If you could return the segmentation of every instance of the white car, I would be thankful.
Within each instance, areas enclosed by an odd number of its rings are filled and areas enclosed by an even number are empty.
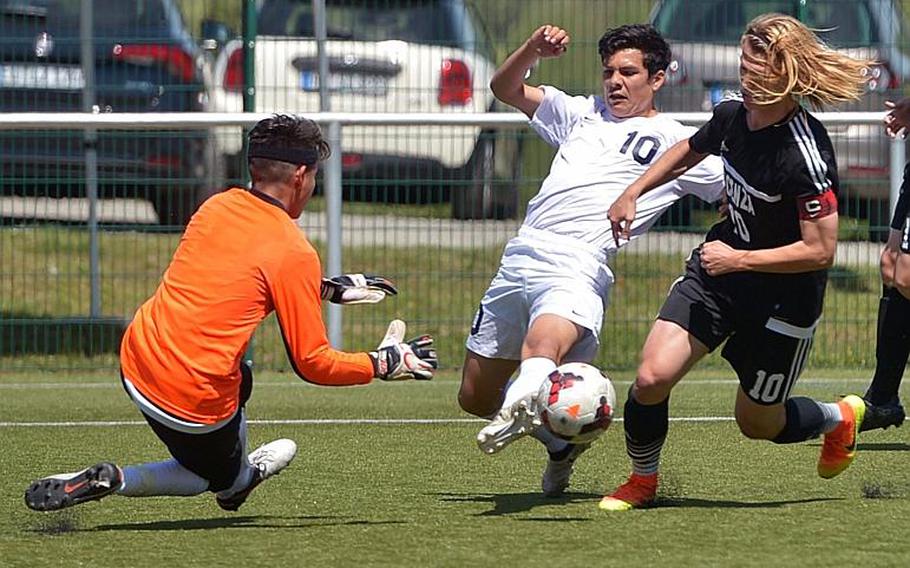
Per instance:
[[[470,5],[461,0],[392,0],[379,3],[367,0],[326,0],[331,112],[382,112],[469,113],[491,111],[495,101],[488,85],[495,69],[487,40]],[[452,199],[454,216],[461,218],[510,217],[516,214],[517,194],[511,183],[493,183],[498,163],[515,169],[517,160],[500,155],[509,141],[477,127],[407,126],[344,127],[342,137],[345,197],[381,201],[431,202]],[[318,62],[311,0],[262,0],[259,4],[254,68],[255,112],[315,113],[320,109]],[[211,110],[223,112],[243,111],[244,57],[241,39],[227,43],[214,64]],[[238,131],[217,136],[224,154],[235,159],[241,151],[242,137]]]

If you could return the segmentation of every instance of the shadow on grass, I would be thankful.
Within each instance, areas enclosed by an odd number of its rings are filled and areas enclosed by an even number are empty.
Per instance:
[[[843,498],[835,497],[828,497],[770,501],[758,501],[754,502],[725,500],[717,500],[669,496],[659,496],[654,508],[728,508],[751,509],[779,508],[784,506],[835,501],[843,501]]]
[[[312,528],[332,526],[370,526],[394,524],[404,524],[404,521],[375,521],[329,516],[236,516],[213,518],[157,521],[142,523],[128,523],[103,525],[83,530],[87,532],[108,531],[163,531],[208,530],[226,528],[248,528],[259,529],[266,528],[289,529]]]
[[[857,444],[857,452],[864,452],[889,451],[910,451],[910,444],[899,442],[882,442],[878,443],[874,442],[861,442]],[[822,444],[817,442],[808,445],[821,448]]]
[[[493,509],[476,514],[479,516],[498,516],[529,511],[536,507],[548,505],[587,501],[595,501],[601,498],[602,494],[569,492],[560,497],[555,498],[545,497],[540,491],[531,493],[495,494],[462,494],[444,493],[435,495],[445,502],[483,503],[492,504]],[[565,517],[559,517],[559,520],[566,520]],[[538,519],[541,520],[557,520],[553,519]]]
[[[910,451],[910,444],[907,443],[891,442],[889,443],[857,443],[857,451]]]

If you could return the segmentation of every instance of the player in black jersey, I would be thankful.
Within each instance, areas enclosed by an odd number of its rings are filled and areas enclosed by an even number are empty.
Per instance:
[[[863,398],[867,406],[867,414],[861,429],[866,430],[901,425],[905,418],[905,412],[900,402],[898,393],[910,351],[910,165],[904,170],[904,177],[899,198],[890,226],[889,238],[882,252],[880,265],[883,287],[883,291],[879,306],[876,349],[876,367],[873,379]],[[910,98],[905,98],[896,103],[886,103],[891,109],[886,116],[886,131],[889,136],[905,136],[910,126]]]
[[[866,408],[861,397],[851,395],[836,403],[823,403],[804,397],[788,396],[807,358],[822,307],[828,269],[834,261],[837,235],[837,169],[831,143],[824,127],[799,104],[804,99],[816,107],[857,98],[863,93],[868,62],[850,58],[825,46],[799,20],[780,14],[765,14],[750,22],[742,38],[740,66],[742,99],[719,103],[710,121],[689,139],[676,144],[625,191],[608,211],[616,239],[625,237],[635,216],[635,200],[644,193],[682,174],[712,153],[724,159],[727,215],[707,233],[705,242],[691,253],[683,276],[674,284],[645,342],[636,379],[625,405],[624,416],[627,449],[634,471],[628,481],[600,502],[601,509],[616,511],[652,505],[657,492],[659,456],[668,430],[668,402],[671,389],[702,357],[724,343],[722,356],[730,362],[740,382],[735,408],[736,421],[746,437],[790,444],[826,435],[817,471],[826,479],[840,474],[853,460],[856,436]]]

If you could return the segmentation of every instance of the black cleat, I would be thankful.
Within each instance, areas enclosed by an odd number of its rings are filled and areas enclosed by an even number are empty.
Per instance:
[[[904,421],[906,416],[904,409],[901,404],[899,398],[895,397],[886,403],[881,405],[873,404],[865,398],[866,408],[865,416],[860,428],[860,432],[877,429],[885,429],[891,426],[900,427]]]
[[[63,509],[88,501],[98,500],[116,491],[122,484],[122,472],[119,467],[111,463],[103,462],[77,473],[60,475],[41,479],[31,484],[25,492],[25,503],[31,509],[38,511],[51,511]]]

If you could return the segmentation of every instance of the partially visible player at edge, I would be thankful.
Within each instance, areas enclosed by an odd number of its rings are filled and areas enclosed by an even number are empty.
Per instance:
[[[252,372],[242,359],[252,335],[261,321],[274,310],[295,372],[306,381],[329,386],[365,384],[374,379],[432,379],[437,357],[430,336],[403,343],[404,323],[396,319],[377,349],[369,353],[346,353],[330,348],[321,315],[322,297],[338,303],[376,302],[395,289],[383,278],[354,275],[322,281],[319,257],[295,222],[314,192],[318,163],[329,155],[329,148],[314,121],[287,115],[277,115],[260,121],[249,134],[250,189],[232,188],[207,200],[192,218],[154,295],[140,307],[124,335],[121,346],[121,378],[125,390],[155,434],[166,445],[174,459],[125,467],[103,462],[79,472],[48,477],[32,483],[25,492],[26,506],[41,511],[60,509],[116,493],[125,496],[189,496],[211,491],[222,510],[237,510],[256,486],[285,468],[296,455],[296,443],[286,439],[275,440],[247,455],[245,405],[252,388]]]
[[[490,84],[495,97],[527,114],[532,128],[557,151],[549,173],[530,205],[518,234],[505,247],[500,266],[480,304],[467,339],[459,403],[469,413],[493,420],[478,433],[477,441],[482,451],[493,454],[529,432],[546,446],[549,458],[541,483],[544,494],[557,497],[567,488],[575,459],[589,446],[568,444],[542,427],[533,397],[549,374],[562,362],[591,362],[596,355],[605,308],[614,278],[607,262],[617,249],[603,213],[655,158],[695,131],[657,112],[654,105],[655,94],[664,84],[670,57],[669,45],[651,25],[627,25],[608,30],[597,44],[602,70],[602,96],[571,96],[552,86],[535,86],[525,83],[526,73],[539,58],[561,57],[569,44],[568,32],[554,25],[540,26],[497,70]],[[641,214],[632,228],[631,237],[645,233],[669,206],[688,193],[710,201],[718,199],[723,189],[722,166],[716,157],[641,199]],[[518,369],[520,373],[506,390],[511,375]]]
[[[880,257],[880,268],[883,288],[878,310],[878,319],[876,345],[876,367],[872,381],[863,397],[867,406],[867,413],[862,430],[899,426],[905,421],[905,412],[899,397],[899,390],[910,353],[910,188],[910,163],[905,168],[900,193],[890,225],[889,237]],[[885,102],[889,110],[885,119],[885,127],[887,135],[905,137],[910,126],[910,98],[904,98],[897,102]]]
[[[804,397],[789,397],[806,360],[822,309],[828,271],[835,257],[837,234],[837,169],[832,145],[824,127],[799,104],[802,99],[817,107],[861,97],[871,62],[852,59],[825,46],[806,26],[790,16],[766,13],[750,22],[742,36],[740,66],[742,99],[720,102],[711,119],[694,136],[675,145],[626,191],[607,212],[618,238],[627,238],[639,198],[713,154],[724,160],[728,216],[709,230],[704,243],[691,252],[684,275],[673,285],[645,342],[637,375],[623,410],[626,444],[634,472],[627,482],[601,500],[600,509],[617,511],[653,505],[657,492],[659,459],[668,429],[668,405],[671,389],[701,358],[725,342],[722,355],[730,362],[740,382],[735,405],[735,418],[743,435],[787,445],[825,435],[817,470],[822,478],[833,478],[853,461],[865,407],[862,399],[852,394],[835,403],[823,403]]]

